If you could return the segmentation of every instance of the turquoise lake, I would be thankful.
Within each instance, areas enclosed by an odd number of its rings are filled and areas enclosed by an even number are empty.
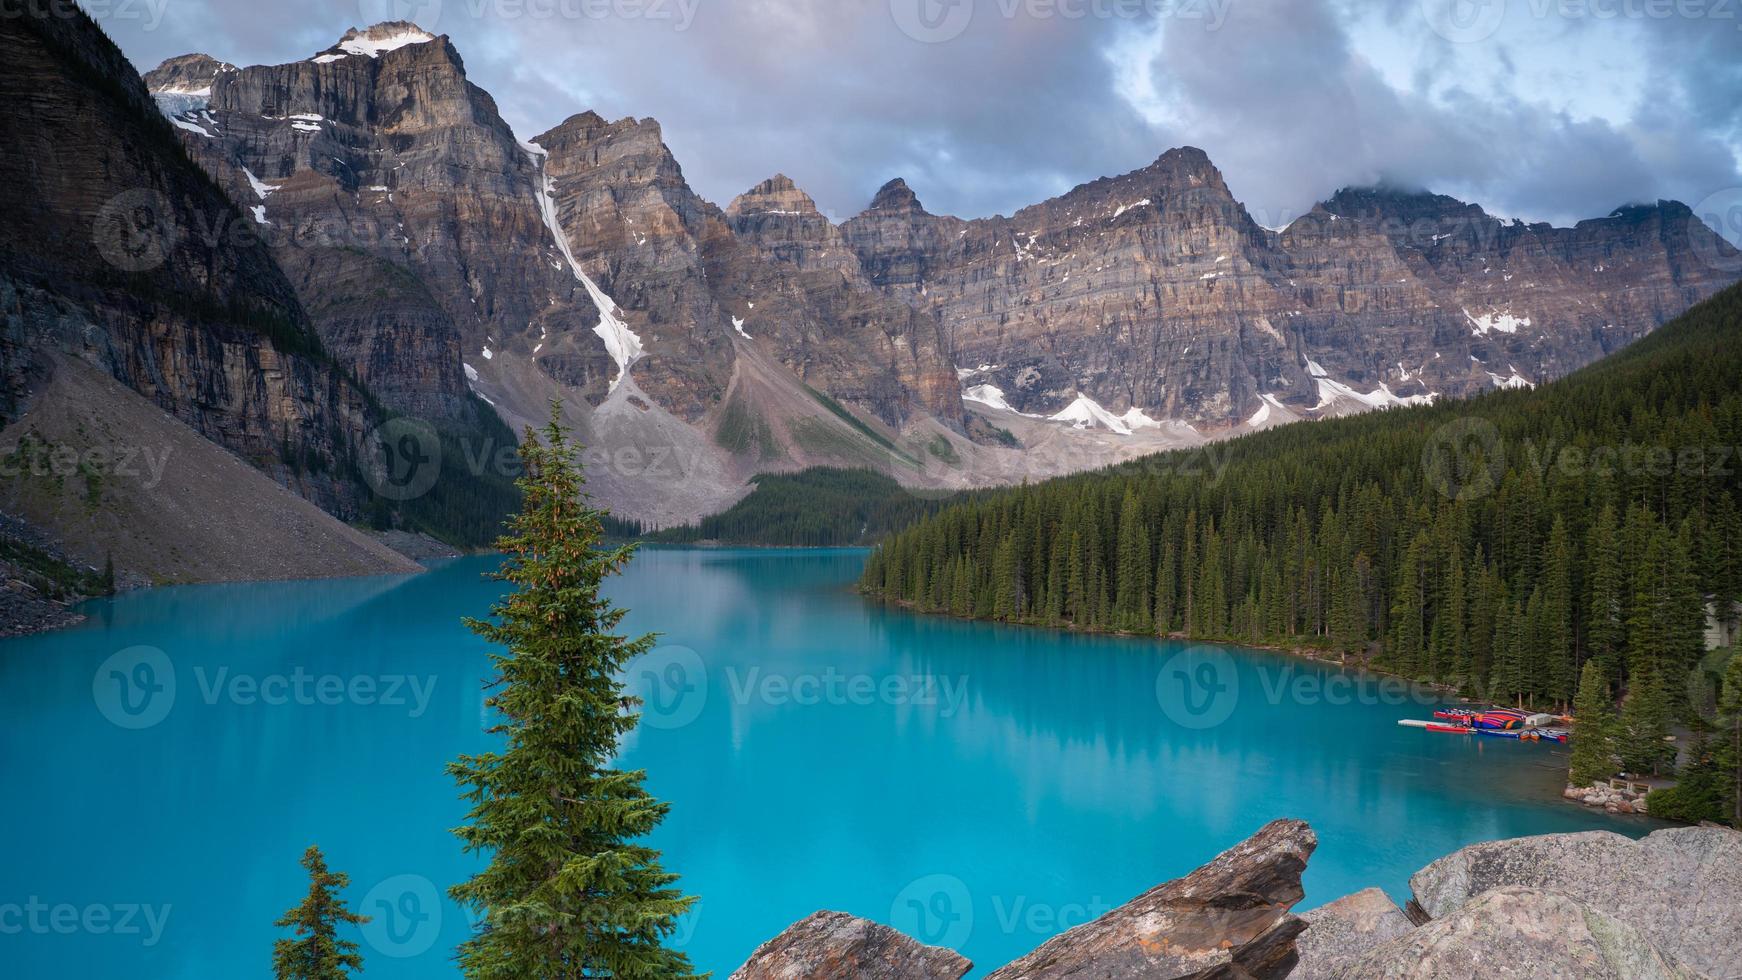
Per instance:
[[[1201,864],[1279,815],[1308,819],[1320,835],[1301,910],[1373,884],[1404,900],[1411,872],[1466,843],[1525,834],[1603,828],[1642,835],[1651,824],[1603,817],[1560,802],[1565,748],[1399,729],[1397,719],[1428,716],[1435,698],[1404,686],[1259,651],[1067,634],[924,617],[867,603],[851,591],[863,551],[645,550],[610,588],[632,631],[662,631],[661,648],[630,670],[649,712],[622,755],[672,807],[654,842],[700,904],[675,941],[719,979],[787,924],[819,908],[846,910],[962,950],[983,974],[1064,929]],[[90,622],[68,631],[0,642],[0,764],[8,804],[0,810],[0,961],[10,977],[226,978],[268,976],[275,919],[307,890],[298,857],[313,842],[353,881],[347,898],[374,921],[358,931],[369,979],[455,976],[451,953],[473,924],[444,891],[478,866],[449,832],[465,812],[444,764],[489,745],[482,703],[487,650],[458,620],[485,613],[498,590],[491,557],[456,560],[412,577],[166,588],[89,604]]]

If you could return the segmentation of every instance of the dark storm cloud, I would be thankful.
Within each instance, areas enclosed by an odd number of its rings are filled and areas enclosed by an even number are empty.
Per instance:
[[[976,0],[751,0],[447,0],[393,4],[377,0],[270,5],[240,0],[140,0],[162,4],[159,23],[109,16],[102,23],[142,68],[191,49],[243,64],[295,60],[327,46],[347,27],[407,14],[455,40],[473,79],[492,93],[518,134],[527,139],[581,110],[656,118],[696,189],[720,203],[778,170],[789,174],[837,218],[857,213],[884,179],[903,175],[932,211],[973,215],[1008,212],[1086,180],[1139,167],[1173,144],[1204,146],[1259,221],[1279,225],[1343,184],[1388,180],[1477,199],[1498,213],[1563,221],[1602,214],[1624,201],[1669,197],[1695,201],[1741,184],[1735,150],[1742,141],[1742,30],[1720,18],[1568,15],[1563,0],[1492,0],[1504,14],[1492,36],[1456,43],[1436,34],[1422,12],[1440,0],[1395,0],[1383,6],[1314,0]],[[1566,91],[1620,91],[1570,104]]]

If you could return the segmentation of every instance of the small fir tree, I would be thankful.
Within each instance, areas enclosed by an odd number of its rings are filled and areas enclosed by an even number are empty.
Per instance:
[[[276,940],[274,947],[273,964],[276,980],[346,980],[348,972],[362,971],[362,960],[356,943],[338,938],[337,927],[341,924],[355,925],[369,922],[368,917],[351,912],[337,892],[349,886],[349,875],[330,871],[319,848],[310,845],[300,862],[309,874],[309,890],[303,901],[275,922],[276,927],[293,929],[295,937]]]

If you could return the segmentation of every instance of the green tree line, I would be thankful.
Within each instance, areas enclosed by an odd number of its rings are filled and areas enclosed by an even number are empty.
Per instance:
[[[887,475],[873,470],[818,467],[790,474],[764,474],[753,478],[753,492],[725,511],[692,524],[651,533],[648,539],[663,543],[716,542],[726,544],[820,547],[855,545],[876,542],[895,529],[939,510],[943,502],[934,496],[919,496]]]

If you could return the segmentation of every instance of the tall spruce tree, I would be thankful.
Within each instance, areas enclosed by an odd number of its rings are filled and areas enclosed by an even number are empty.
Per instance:
[[[621,740],[640,720],[617,677],[630,659],[652,648],[653,636],[629,639],[614,632],[625,614],[600,595],[601,585],[630,559],[632,548],[601,549],[602,514],[587,504],[576,453],[554,411],[542,433],[528,432],[520,451],[522,507],[496,545],[505,557],[496,577],[513,587],[492,609],[493,621],[467,620],[472,629],[500,650],[491,654],[498,676],[486,704],[503,720],[489,731],[504,738],[501,750],[464,756],[448,767],[471,806],[467,822],[455,830],[468,851],[489,855],[489,867],[449,891],[455,900],[481,914],[483,925],[457,952],[462,971],[471,978],[673,978],[693,975],[687,956],[664,945],[694,901],[675,887],[677,876],[662,869],[658,852],[640,843],[661,821],[669,808],[645,791],[645,772],[612,768]]]
[[[309,846],[300,862],[309,875],[309,889],[303,901],[275,922],[276,927],[293,929],[294,937],[277,940],[274,945],[273,967],[276,980],[346,980],[348,973],[362,971],[362,960],[355,942],[338,938],[337,929],[340,924],[353,925],[368,923],[368,917],[353,913],[338,892],[349,886],[349,875],[330,871],[319,847]]]
[[[1658,774],[1673,769],[1675,751],[1665,740],[1670,731],[1671,716],[1668,696],[1663,688],[1661,678],[1656,669],[1649,669],[1643,674],[1635,676],[1621,714],[1618,729],[1619,750],[1624,768],[1629,772]]]
[[[1576,725],[1571,744],[1569,782],[1578,786],[1588,786],[1615,773],[1614,713],[1605,671],[1595,659],[1586,662],[1582,670],[1574,708]]]

